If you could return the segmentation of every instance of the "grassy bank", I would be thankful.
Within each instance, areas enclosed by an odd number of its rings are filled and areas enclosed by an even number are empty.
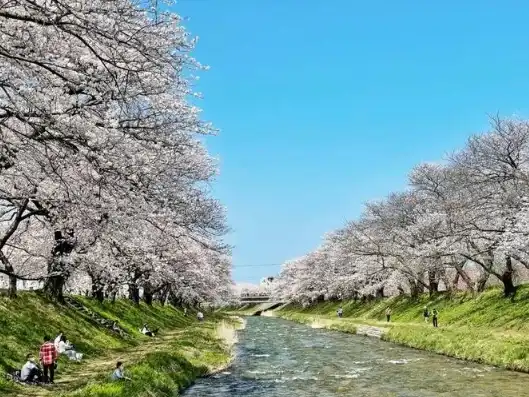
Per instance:
[[[529,286],[521,286],[513,303],[503,297],[501,290],[491,289],[477,296],[461,294],[452,297],[440,296],[433,298],[424,296],[417,300],[413,300],[408,297],[399,297],[367,303],[349,302],[325,302],[306,309],[292,304],[273,314],[280,317],[312,325],[354,333],[361,327],[368,325],[380,328],[383,332],[383,339],[415,348],[432,351],[437,353],[525,372],[529,372]],[[439,328],[433,328],[431,323],[425,324],[422,316],[424,305],[439,310]],[[385,311],[388,306],[392,308],[392,320],[389,324],[385,322]],[[336,316],[336,311],[341,304],[345,317],[339,320]]]
[[[174,396],[176,391],[186,386],[195,378],[227,363],[230,356],[229,349],[224,340],[226,336],[218,333],[221,315],[208,315],[206,323],[199,323],[190,312],[188,316],[173,307],[157,305],[149,306],[143,304],[136,306],[127,301],[101,303],[85,298],[75,298],[83,305],[104,318],[114,320],[130,335],[124,338],[104,328],[82,311],[56,304],[35,293],[26,293],[14,300],[0,297],[0,395],[5,396],[127,396]],[[82,363],[77,363],[61,358],[55,386],[49,388],[20,386],[4,379],[3,373],[10,367],[20,368],[27,353],[37,353],[44,335],[56,336],[59,331],[63,331],[69,339],[84,356]],[[121,384],[109,382],[109,376],[117,360],[122,360],[134,381]],[[152,328],[161,330],[158,338],[147,338],[138,331],[144,322]],[[223,328],[232,329],[232,324],[225,324]]]

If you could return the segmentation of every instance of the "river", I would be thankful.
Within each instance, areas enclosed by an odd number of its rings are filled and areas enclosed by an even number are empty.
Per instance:
[[[427,397],[431,396],[500,397],[509,397],[529,395],[529,375],[506,371],[488,366],[470,363],[426,352],[406,348],[371,338],[313,328],[284,320],[262,317],[249,317],[245,330],[240,331],[235,360],[231,368],[225,372],[199,380],[183,394],[188,397],[324,397],[345,396],[366,397],[370,396]]]

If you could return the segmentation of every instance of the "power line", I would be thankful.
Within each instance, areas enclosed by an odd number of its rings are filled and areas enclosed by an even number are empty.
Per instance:
[[[282,266],[282,264],[258,264],[256,265],[236,265],[232,266],[235,268],[248,267],[267,267],[278,266]]]

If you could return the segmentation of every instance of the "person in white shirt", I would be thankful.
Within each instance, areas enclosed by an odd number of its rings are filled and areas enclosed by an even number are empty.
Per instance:
[[[64,333],[61,330],[56,338],[55,337],[54,344],[57,351],[59,348],[59,344]]]
[[[150,337],[155,337],[154,332],[150,331],[150,330],[147,325],[148,324],[144,324],[142,329],[141,332],[143,334]]]
[[[61,339],[58,345],[57,350],[58,354],[63,354],[67,356],[70,360],[80,361],[82,358],[82,354],[75,351],[73,346],[70,342],[66,340],[66,336],[62,335]]]
[[[37,381],[37,382],[41,381],[42,375],[40,368],[36,364],[35,356],[29,353],[26,357],[27,361],[22,368],[20,375],[20,379],[24,382],[33,382]]]
[[[202,312],[198,312],[197,315],[197,317],[199,321],[203,321],[204,317],[204,316]]]

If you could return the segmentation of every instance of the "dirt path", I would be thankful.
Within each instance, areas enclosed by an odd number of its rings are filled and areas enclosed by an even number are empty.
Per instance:
[[[104,374],[110,374],[114,368],[117,361],[122,361],[129,365],[141,361],[147,354],[168,349],[172,340],[185,331],[181,329],[165,332],[162,336],[147,340],[139,345],[117,351],[110,351],[105,355],[86,360],[65,373],[57,373],[54,386],[44,387],[23,386],[23,389],[17,392],[16,396],[23,397],[47,397],[55,395],[89,383]]]

